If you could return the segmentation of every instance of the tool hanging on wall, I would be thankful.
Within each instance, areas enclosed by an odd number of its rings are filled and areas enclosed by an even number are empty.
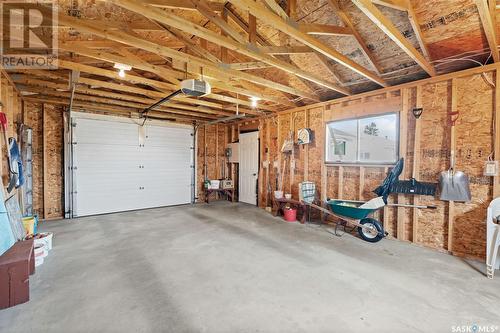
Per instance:
[[[420,195],[435,196],[437,188],[437,184],[428,182],[421,182],[417,180],[418,175],[418,171],[414,165],[412,172],[412,178],[409,180],[398,180],[394,182],[390,188],[391,193],[405,194]],[[412,108],[412,113],[415,119],[415,123],[414,144],[413,148],[416,154],[420,153],[418,147],[419,149],[418,141],[420,138],[420,119],[423,113],[423,108],[419,107]]]
[[[446,171],[441,172],[439,179],[440,187],[440,199],[444,201],[469,202],[471,199],[471,195],[468,176],[464,172],[455,170],[455,164],[456,160],[455,151],[456,142],[455,135],[455,124],[459,117],[459,112],[457,111],[449,113],[450,119],[449,121],[451,126],[451,136],[450,140],[451,144],[450,153],[450,168]]]

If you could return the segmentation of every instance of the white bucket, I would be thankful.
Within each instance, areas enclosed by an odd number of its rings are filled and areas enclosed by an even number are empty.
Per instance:
[[[48,253],[52,248],[52,245],[53,233],[48,232],[46,233],[41,233],[35,237],[34,242],[35,246],[39,245],[43,245]]]
[[[39,258],[35,258],[35,267],[42,265],[44,262],[44,258],[42,257],[37,257]]]
[[[210,180],[210,186],[209,184],[210,189],[219,189],[220,187],[220,180]]]
[[[35,259],[40,258],[44,258],[48,255],[48,251],[46,249],[44,245],[36,245],[34,249],[34,251]]]

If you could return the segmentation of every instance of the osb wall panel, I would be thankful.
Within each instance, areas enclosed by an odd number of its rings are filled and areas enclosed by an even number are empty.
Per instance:
[[[201,202],[205,200],[204,191],[205,169],[205,153],[204,155],[205,149],[205,129],[206,128],[202,127],[198,129],[196,134],[197,136],[197,145],[196,149],[197,149],[196,157],[197,179],[197,196],[199,201]]]
[[[405,168],[401,178],[408,179],[413,176],[414,156],[419,159],[420,165],[414,176],[422,181],[437,183],[440,173],[449,168],[451,130],[449,120],[452,97],[452,76],[441,79],[423,81],[384,92],[377,92],[297,109],[264,119],[261,131],[262,149],[268,149],[270,155],[262,154],[261,158],[269,159],[269,178],[272,191],[276,190],[276,177],[283,164],[276,164],[278,168],[273,167],[275,161],[284,161],[284,155],[279,151],[290,130],[296,134],[297,129],[304,127],[311,128],[314,134],[313,143],[294,149],[295,169],[290,168],[288,160],[285,168],[284,189],[291,192],[294,198],[298,200],[298,183],[303,180],[314,181],[318,190],[318,198],[337,198],[357,200],[367,200],[374,197],[373,191],[383,180],[391,167],[377,166],[324,165],[324,155],[325,125],[328,121],[394,112],[401,112],[406,105],[407,115],[406,131],[399,134],[405,143],[401,150],[405,152]],[[483,175],[484,162],[493,150],[493,117],[495,105],[494,96],[495,89],[490,83],[496,80],[490,68],[485,77],[480,74],[463,74],[455,79],[457,108],[460,113],[456,128],[456,168],[469,175],[473,200],[469,203],[454,203],[452,225],[448,225],[450,204],[429,196],[393,195],[389,196],[389,203],[413,203],[417,198],[420,205],[434,205],[437,209],[420,209],[387,207],[376,216],[384,225],[390,236],[440,250],[448,250],[456,255],[483,259],[485,255],[485,219],[486,209],[492,198],[492,179]],[[421,101],[424,112],[419,120],[420,130],[419,150],[415,152],[416,122],[411,110],[417,105],[417,84],[421,87]],[[265,177],[259,193],[265,196],[268,191],[267,181]],[[449,248],[448,228],[452,230],[451,238],[453,246]],[[261,199],[260,206],[267,205]],[[398,235],[398,226],[402,233]],[[408,99],[403,101],[403,95]]]
[[[323,194],[321,189],[323,165],[324,161],[323,153],[324,149],[324,136],[325,136],[323,115],[324,111],[323,107],[310,108],[308,112],[309,120],[308,118],[309,127],[313,133],[313,139],[312,143],[308,145],[307,159],[309,165],[306,180],[316,183],[317,194],[318,198],[321,198]]]
[[[292,160],[290,172],[291,175],[290,180],[291,184],[291,188],[290,192],[292,195],[292,197],[299,198],[299,183],[304,182],[304,172],[305,150],[305,146],[294,145],[294,149],[292,155]],[[306,112],[305,111],[301,112],[297,112],[292,115],[292,129],[294,134],[294,140],[296,141],[298,130],[306,127]]]
[[[460,117],[457,123],[457,169],[462,171],[469,175],[471,184],[472,202],[465,204],[455,204],[455,217],[453,227],[453,251],[457,253],[479,257],[485,253],[486,235],[486,213],[489,202],[493,199],[491,190],[492,186],[492,178],[483,176],[484,162],[489,154],[494,150],[492,143],[493,130],[492,125],[493,121],[494,91],[490,85],[480,74],[469,78],[457,79],[457,108],[460,113]],[[488,76],[490,80],[494,80],[494,75]]]
[[[46,196],[45,201],[45,218],[58,218],[64,216],[63,205],[64,200],[63,175],[63,124],[63,112],[60,106],[44,104],[43,126],[43,130],[45,137],[45,147],[44,164],[46,168],[46,178],[44,183],[45,189],[44,195]]]
[[[24,107],[25,117],[24,123],[33,130],[32,153],[33,181],[33,207],[34,213],[38,215],[40,218],[44,216],[43,205],[43,185],[44,187],[43,178],[43,106],[39,103],[26,102]]]
[[[421,159],[420,180],[426,181],[436,182],[441,171],[448,169],[449,165],[449,147],[450,135],[449,118],[448,114],[451,110],[451,81],[445,81],[437,83],[422,86],[422,100],[424,112],[419,120],[421,123]],[[448,218],[447,203],[429,197],[421,196],[421,202],[432,204],[437,206],[437,210],[418,210],[418,232],[416,242],[435,248],[446,249],[448,228],[447,223]]]
[[[278,159],[279,163],[278,167],[279,181],[282,190],[287,193],[290,193],[290,158],[289,154],[283,154],[279,153]],[[278,117],[278,151],[281,152],[281,149],[284,143],[289,137],[291,129],[291,115],[289,114]]]
[[[41,218],[62,218],[64,214],[64,201],[63,146],[64,142],[63,135],[63,118],[61,106],[27,102],[24,105],[24,124],[33,129],[33,208],[35,213]],[[44,165],[46,168],[46,179],[44,182]],[[46,196],[44,199],[44,192]]]
[[[197,174],[197,192],[198,202],[202,202],[205,200],[204,183],[205,179],[221,179],[224,177],[231,177],[233,166],[229,166],[225,154],[225,150],[229,142],[238,140],[237,130],[227,125],[219,124],[205,126],[199,127],[197,131],[197,149],[196,156],[197,160],[196,164]],[[231,138],[232,134],[233,140]]]

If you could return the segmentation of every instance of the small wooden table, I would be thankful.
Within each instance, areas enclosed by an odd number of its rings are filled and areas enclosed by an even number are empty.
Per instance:
[[[273,201],[273,215],[276,216],[280,215],[280,211],[282,215],[283,214],[284,214],[283,210],[287,204],[293,207],[297,208],[298,211],[301,211],[302,216],[300,220],[300,224],[305,224],[308,206],[299,201],[292,199],[281,198],[279,199],[274,198]]]
[[[230,188],[232,189],[205,189],[205,202],[208,203],[209,203],[209,196],[213,193],[220,193],[227,196],[227,198],[231,200],[231,202],[234,202],[235,198],[234,193],[234,188]]]

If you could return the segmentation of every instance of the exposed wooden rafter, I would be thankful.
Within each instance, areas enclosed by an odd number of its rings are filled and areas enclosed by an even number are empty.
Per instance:
[[[104,31],[99,27],[97,27],[87,20],[79,19],[65,15],[59,14],[59,23],[65,25],[70,26],[78,30],[90,33],[122,43],[157,54],[193,64],[223,75],[230,75],[238,79],[247,81],[292,94],[316,100],[315,96],[309,93],[303,92],[298,89],[294,88],[271,81],[255,75],[218,66],[207,60],[188,54],[167,48],[147,40],[133,36],[127,33],[120,31]]]
[[[494,62],[500,61],[500,55],[498,49],[496,30],[495,19],[490,10],[489,4],[488,4],[487,0],[475,0],[476,5],[481,19],[483,29],[487,39],[492,55]]]
[[[331,59],[365,77],[383,86],[387,86],[385,81],[374,73],[363,67],[334,49],[326,45],[315,38],[299,30],[295,21],[292,25],[290,22],[291,18],[286,21],[259,3],[249,0],[229,0],[229,2],[238,7],[249,12],[266,23],[294,38]]]
[[[80,54],[85,56],[94,58],[113,63],[115,62],[128,64],[133,67],[159,75],[164,78],[168,78],[169,77],[181,80],[185,78],[185,73],[148,63],[144,61],[138,62],[131,59],[113,54],[100,51],[92,50],[82,47],[76,47],[65,42],[63,42],[58,45],[63,49]],[[235,87],[229,84],[218,81],[209,80],[212,86],[219,89],[229,91],[246,96],[255,96],[260,98],[265,101],[292,106],[293,104],[285,100],[261,94],[256,91],[247,90]],[[214,93],[208,96],[209,98],[226,101],[226,96],[222,97],[218,94]],[[250,106],[250,102],[239,99],[234,99],[234,103]],[[269,110],[273,111],[276,110],[272,107],[262,105],[263,110]],[[204,101],[199,98],[194,101]]]
[[[134,12],[139,13],[151,19],[187,32],[236,52],[266,63],[292,74],[303,78],[332,90],[334,90],[346,95],[350,95],[348,91],[334,83],[323,79],[280,60],[258,51],[252,44],[245,45],[233,39],[222,36],[206,28],[204,28],[190,21],[184,19],[172,13],[170,13],[145,5],[142,0],[109,0],[112,2]],[[226,34],[233,30],[221,19],[216,22],[221,23],[221,28],[224,27]],[[316,96],[312,99],[316,100]]]
[[[372,2],[372,0],[351,0],[364,14],[370,18],[372,22],[376,25],[404,51],[426,71],[431,77],[436,75],[436,71],[430,62],[420,53],[414,47],[402,34],[387,17],[384,16],[380,11]]]

